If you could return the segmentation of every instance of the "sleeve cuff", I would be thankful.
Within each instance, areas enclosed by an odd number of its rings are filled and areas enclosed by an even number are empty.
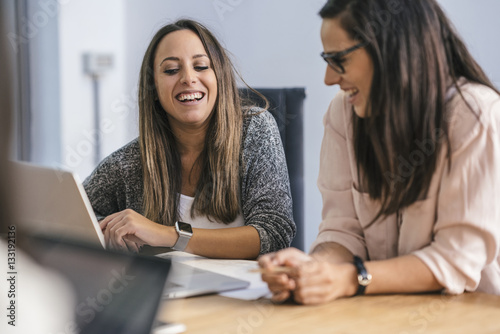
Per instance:
[[[249,224],[248,226],[250,226],[254,227],[257,231],[259,235],[260,241],[260,250],[259,255],[262,255],[268,253],[272,251],[270,242],[269,241],[269,237],[267,232],[261,226],[253,224]]]
[[[412,254],[418,257],[431,271],[436,279],[444,288],[444,292],[450,294],[460,294],[466,290],[474,290],[478,286],[468,287],[467,281],[463,274],[454,267],[439,254],[428,247],[417,251]]]

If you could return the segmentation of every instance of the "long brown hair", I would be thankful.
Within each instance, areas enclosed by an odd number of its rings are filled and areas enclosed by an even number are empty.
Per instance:
[[[329,0],[319,13],[322,18],[339,18],[341,25],[352,39],[370,42],[365,48],[373,62],[374,70],[366,118],[360,118],[353,112],[353,124],[355,156],[358,166],[358,178],[362,186],[372,199],[380,200],[381,208],[374,221],[381,215],[392,214],[426,196],[437,164],[438,157],[444,145],[447,149],[448,161],[451,161],[446,106],[446,92],[452,84],[461,95],[457,81],[461,76],[469,81],[487,86],[497,91],[480,67],[472,57],[440,7],[434,0],[401,0],[397,2],[385,0]]]
[[[196,162],[202,171],[196,188],[191,214],[204,214],[214,218],[223,223],[231,223],[239,213],[240,190],[239,186],[240,174],[240,151],[242,131],[242,117],[241,102],[236,83],[233,66],[225,50],[210,31],[200,23],[190,20],[180,20],[163,27],[154,35],[145,54],[141,68],[139,86],[139,139],[143,172],[143,202],[144,216],[156,222],[167,225],[173,225],[178,218],[178,206],[182,180],[182,171],[180,157],[175,138],[171,130],[167,115],[156,97],[153,66],[157,47],[161,40],[171,32],[182,30],[191,30],[199,37],[209,57],[217,79],[218,96],[211,116],[203,150]]]

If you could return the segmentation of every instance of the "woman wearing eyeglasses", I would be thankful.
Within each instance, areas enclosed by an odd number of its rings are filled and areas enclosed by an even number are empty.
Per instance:
[[[318,184],[323,197],[323,218],[318,236],[307,255],[295,249],[287,249],[261,257],[259,264],[267,270],[263,277],[273,294],[273,299],[280,302],[292,296],[298,303],[315,304],[360,294],[407,293],[442,291],[453,294],[471,290],[500,295],[500,178],[496,175],[500,170],[500,97],[497,90],[471,56],[435,0],[329,0],[320,13],[322,20],[321,36],[324,49],[322,56],[328,64],[325,79],[326,85],[339,85],[341,90],[333,100],[324,118],[325,127]]]

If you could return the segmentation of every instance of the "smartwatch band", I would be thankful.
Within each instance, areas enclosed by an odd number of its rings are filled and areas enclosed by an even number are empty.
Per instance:
[[[178,238],[176,242],[172,248],[173,249],[177,251],[184,251],[187,246],[188,243],[192,236],[192,232],[190,224],[185,223],[181,222],[176,222],[175,224],[175,228],[178,235]],[[184,230],[182,226],[180,226],[182,223],[184,227],[185,226],[188,227],[188,230]]]
[[[356,293],[356,295],[363,295],[365,292],[366,286],[368,286],[371,282],[372,278],[371,274],[368,273],[361,258],[357,256],[354,256],[353,262],[357,270],[358,274],[357,279],[358,277],[358,289]]]

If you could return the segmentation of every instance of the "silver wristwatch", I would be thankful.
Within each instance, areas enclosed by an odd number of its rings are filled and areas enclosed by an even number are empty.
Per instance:
[[[187,245],[193,234],[193,232],[190,224],[183,222],[177,221],[175,224],[175,229],[178,235],[178,238],[176,242],[172,248],[175,250],[180,251],[184,251],[187,246]]]

